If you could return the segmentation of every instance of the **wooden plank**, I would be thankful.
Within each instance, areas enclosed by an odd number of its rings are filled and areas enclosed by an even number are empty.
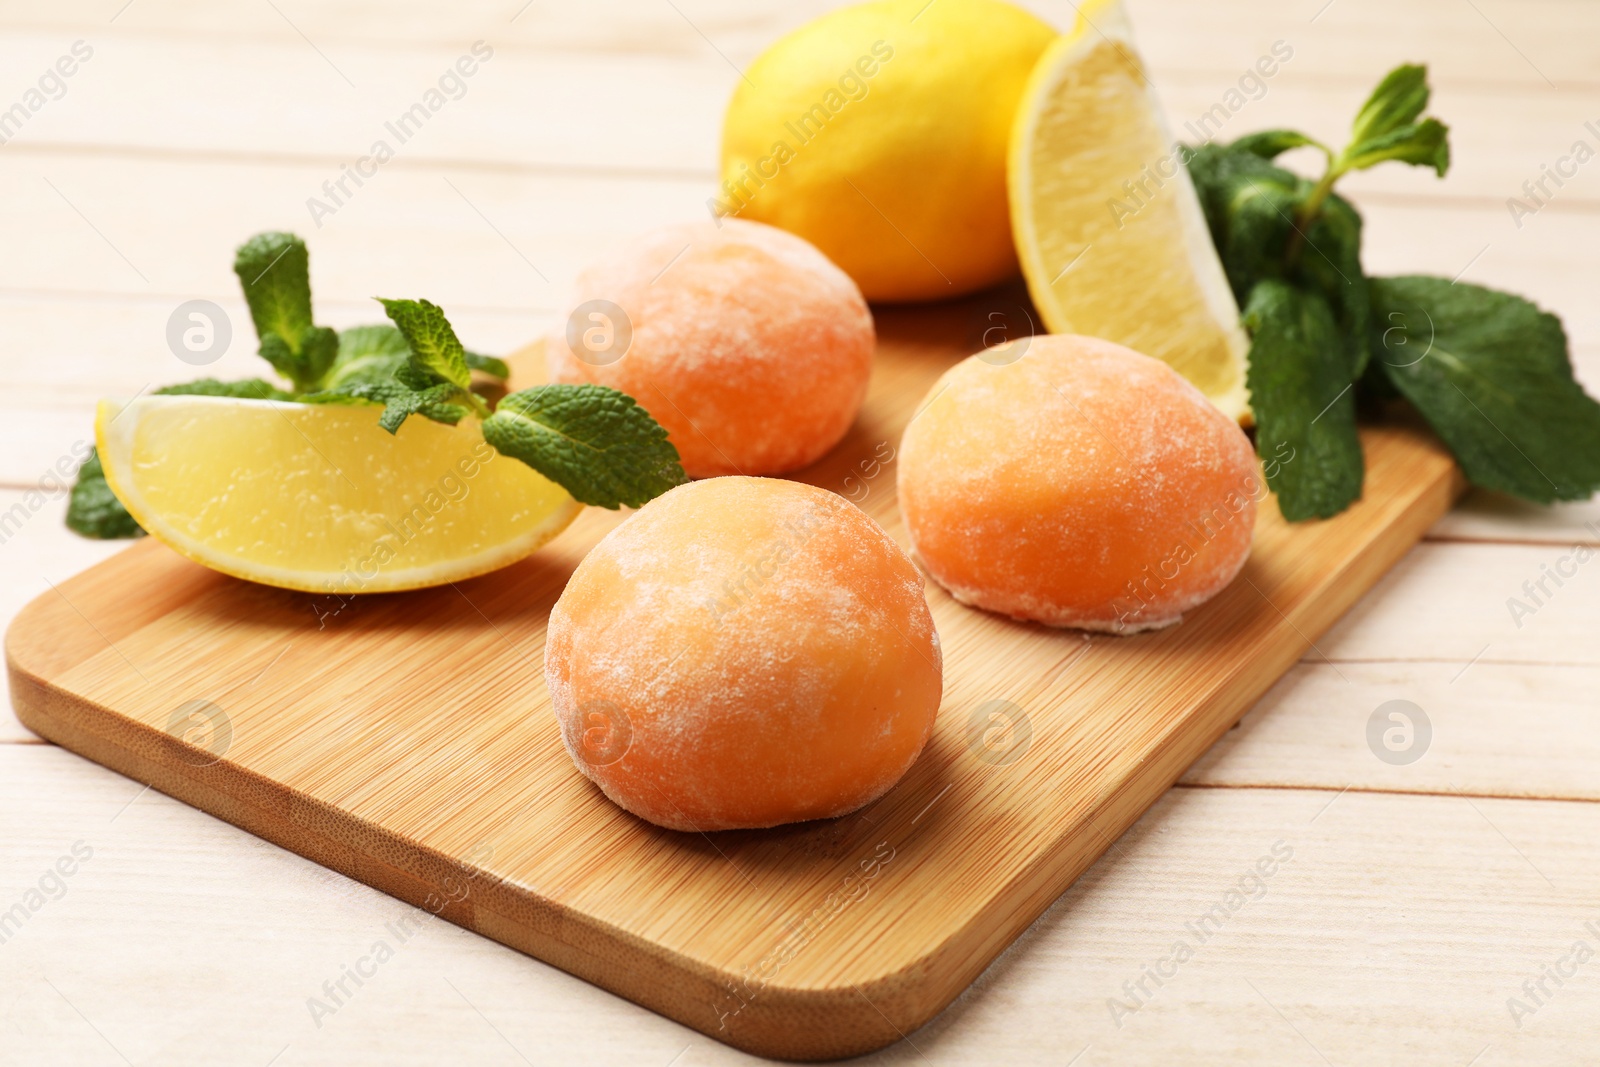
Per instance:
[[[405,46],[488,37],[499,47],[562,53],[585,52],[692,57],[709,64],[746,64],[775,38],[847,0],[782,0],[755,8],[732,0],[678,0],[669,6],[640,0],[600,0],[582,5],[497,3],[493,0],[466,0],[430,11],[355,0],[333,3],[294,2],[234,11],[198,0],[142,0],[108,28],[104,6],[91,0],[72,1],[8,14],[9,24],[45,33],[82,33],[87,26],[112,39],[149,36],[213,45],[265,40],[298,45],[305,51],[297,75],[319,78],[331,90],[345,84],[313,46],[341,67],[350,53],[377,44]],[[1532,86],[1591,84],[1600,61],[1600,17],[1590,5],[1570,0],[1474,0],[1473,4],[1428,0],[1397,4],[1376,0],[1294,0],[1233,0],[1197,6],[1170,0],[1128,0],[1136,28],[1156,70],[1243,71],[1277,39],[1291,40],[1304,52],[1306,68],[1320,77],[1369,87],[1368,71],[1407,61],[1429,60],[1441,81]],[[1073,19],[1073,6],[1053,0],[1026,0],[1021,4],[1059,27]]]
[[[0,424],[0,486],[35,484],[50,463],[86,433],[86,415],[101,395],[131,395],[152,386],[208,374],[227,378],[259,374],[248,319],[216,232],[245,230],[253,223],[222,221],[248,212],[247,201],[283,196],[283,185],[309,181],[310,167],[286,168],[263,176],[239,164],[206,164],[212,180],[244,193],[168,259],[167,294],[154,293],[43,183],[17,182],[15,195],[38,201],[18,225],[45,230],[30,239],[73,250],[42,272],[61,289],[0,289],[0,346],[15,357],[0,370],[1,410],[22,409]],[[373,192],[397,218],[424,220],[413,231],[386,226],[343,231],[344,215],[313,236],[318,305],[324,320],[340,327],[374,319],[373,304],[354,295],[379,288],[427,294],[444,303],[469,344],[503,353],[553,323],[565,280],[601,244],[624,237],[625,225],[607,221],[599,235],[574,232],[562,196],[600,206],[595,196],[654,201],[650,218],[630,218],[634,228],[693,209],[692,183],[622,179],[586,186],[571,179],[537,179],[543,190],[529,198],[523,184],[498,176],[473,202],[490,217],[511,220],[507,232],[518,249],[538,250],[549,285],[437,177],[407,172],[390,188]],[[1600,239],[1600,218],[1539,216],[1520,233],[1492,209],[1418,209],[1368,204],[1368,265],[1375,272],[1467,270],[1467,278],[1522,291],[1562,314],[1576,343],[1580,378],[1600,392],[1600,313],[1584,293],[1583,248],[1573,248],[1573,231]],[[1490,500],[1444,522],[1440,534],[1451,537],[1563,541],[1592,536],[1585,525],[1600,518],[1594,502],[1550,511]],[[224,307],[236,339],[220,362],[199,370],[181,362],[166,348],[166,324],[177,304],[200,294]],[[186,233],[178,203],[165,218],[112,186],[92,208],[113,231],[137,230],[146,247],[160,245],[162,228]],[[442,239],[427,224],[453,199],[452,256],[407,258],[402,248]],[[191,169],[166,161],[145,161],[117,173],[151,191]],[[94,172],[86,160],[67,155],[50,157],[74,179]],[[100,296],[75,296],[71,279],[125,290]],[[9,281],[22,284],[38,263],[17,264]],[[462,262],[507,265],[510,269],[461,271]],[[72,322],[73,343],[62,352],[62,323]],[[36,367],[62,377],[43,384]],[[503,306],[484,305],[485,297],[505,301]],[[42,166],[37,177],[61,172]],[[389,253],[373,255],[373,242]]]
[[[1193,5],[1167,0],[1128,0],[1142,49],[1155,70],[1200,68],[1221,71],[1243,71],[1280,39],[1291,42],[1297,50],[1296,69],[1333,81],[1370,88],[1373,74],[1405,62],[1428,62],[1437,84],[1513,85],[1568,90],[1595,85],[1599,15],[1592,5],[1553,0],[1524,3],[1507,0],[1475,0],[1470,4],[1433,0],[1396,3],[1380,0],[1296,0],[1228,0],[1221,4]]]
[[[15,406],[0,408],[0,420],[8,424],[0,433],[4,455],[0,462],[0,489],[42,488],[53,495],[59,494],[63,479],[69,487],[75,478],[76,469],[94,443],[92,409],[81,401],[66,410]]]
[[[219,9],[200,0],[140,0],[141,11],[130,11],[107,29],[105,12],[91,0],[71,0],[52,10],[8,14],[9,23],[39,32],[72,33],[93,25],[108,37],[152,36],[214,45],[263,40],[299,45],[308,58],[301,72],[322,78],[330,87],[342,85],[337,70],[349,52],[374,44],[405,47],[445,40],[468,42],[479,37],[492,39],[498,47],[518,47],[539,52],[688,56],[722,64],[718,51],[747,61],[773,38],[848,0],[781,0],[755,8],[729,0],[684,0],[668,6],[633,0],[597,0],[585,5],[498,3],[493,0],[470,0],[429,11],[419,4],[400,8],[359,0],[331,4],[291,2],[261,8]],[[328,55],[331,61],[320,60],[308,41]]]
[[[1255,707],[1184,775],[1184,784],[1237,787],[1307,787],[1600,801],[1600,790],[1593,769],[1600,757],[1600,732],[1595,729],[1595,694],[1600,691],[1600,666],[1546,667],[1495,662],[1459,663],[1322,663],[1306,660],[1290,671]],[[1369,722],[1380,707],[1395,699],[1413,702],[1427,718],[1429,736],[1394,737],[1399,764],[1379,757],[1368,738]],[[1600,583],[1587,594],[1594,600]],[[1430,620],[1414,616],[1422,627]]]
[[[313,247],[314,281],[319,299],[357,304],[373,293],[426,290],[437,303],[554,310],[563,298],[562,284],[609,242],[665,221],[705,218],[711,181],[595,176],[382,171],[319,229],[312,222],[304,203],[330,175],[326,166],[129,159],[111,169],[72,152],[16,155],[0,175],[0,193],[13,205],[14,237],[39,253],[0,265],[0,288],[25,301],[27,293],[169,294],[175,299],[232,297],[238,286],[230,271],[232,246],[253,231],[273,226],[305,233]],[[1590,247],[1600,242],[1600,213],[1539,214],[1518,230],[1501,208],[1425,200],[1415,203],[1361,202],[1366,218],[1365,262],[1370,273],[1428,272],[1520,291],[1563,316],[1575,345],[1600,346],[1600,312],[1585,289]],[[162,194],[177,181],[209,193],[193,200]],[[437,251],[427,257],[413,254],[423,244]]]
[[[1600,994],[1586,966],[1518,1027],[1505,1004],[1580,937],[1594,948],[1592,887],[1600,877],[1592,842],[1600,831],[1600,805],[1320,791],[1179,788],[1168,793],[944,1013],[865,1064],[1004,1064],[1107,1067],[1130,1062],[1322,1063],[1295,1028],[1334,1064],[1367,1063],[1375,1046],[1392,1050],[1395,1061],[1465,1064],[1489,1046],[1479,1064],[1585,1062]],[[410,907],[55,747],[0,746],[0,804],[13,827],[0,844],[7,907],[79,840],[94,853],[3,947],[0,1011],[15,1062],[117,1061],[107,1044],[136,1064],[214,1059],[219,1031],[240,1061],[298,1066],[376,1061],[406,1067],[459,1061],[720,1066],[762,1062],[449,923],[426,920],[402,943],[389,928],[413,914]],[[1186,927],[1222,900],[1278,842],[1294,851],[1235,913],[1201,945]],[[306,1005],[382,940],[395,952],[319,1026]],[[1144,977],[1182,937],[1195,953],[1158,987]],[[1122,985],[1142,980],[1153,995],[1113,1023],[1107,999],[1131,1003]]]
[[[233,337],[226,354],[213,363],[197,367],[179,360],[168,346],[166,328],[177,307],[195,296],[181,293],[141,295],[0,291],[0,349],[8,355],[0,370],[0,410],[17,413],[0,424],[0,485],[37,475],[36,431],[51,432],[31,424],[24,432],[16,420],[30,413],[90,412],[102,396],[132,396],[142,389],[207,376],[230,379],[271,373],[255,354],[254,330],[231,275],[216,280],[218,290],[197,295],[218,305],[227,317]],[[446,308],[464,343],[480,351],[509,354],[560,322],[554,303],[542,307],[530,302],[523,306],[494,307],[453,301]],[[318,319],[339,328],[382,319],[372,300],[317,299]],[[1600,344],[1587,344],[1572,351],[1578,378],[1592,393],[1600,394]],[[407,288],[424,295],[454,284],[445,273],[418,271],[427,278]],[[63,330],[70,333],[70,343],[63,343]],[[77,433],[75,421],[64,433]]]
[[[592,510],[566,535],[528,563],[455,588],[362,601],[346,623],[320,630],[308,596],[264,589],[207,572],[153,544],[131,550],[24,610],[7,633],[14,699],[24,722],[37,732],[404,899],[419,902],[464,870],[486,884],[442,910],[444,917],[548,960],[744,1049],[796,1057],[838,1055],[880,1047],[945,1005],[1226,728],[1446,509],[1456,489],[1454,467],[1422,438],[1395,427],[1367,431],[1369,498],[1334,521],[1291,529],[1265,508],[1244,577],[1177,628],[1109,642],[1006,622],[929,592],[946,655],[944,714],[924,756],[896,789],[863,816],[765,833],[721,835],[717,843],[652,828],[616,810],[573,772],[557,737],[537,661],[545,612],[579,557],[617,518]],[[966,351],[949,340],[989,305],[979,301],[881,314],[879,361],[863,417],[845,445],[802,477],[834,487],[883,441],[894,441],[934,376]],[[887,841],[897,870],[795,947],[774,913],[813,906],[837,889],[839,858],[852,865]],[[1001,773],[969,752],[967,718],[996,694],[1032,709],[1032,747]],[[226,707],[233,740],[224,760],[197,768],[192,752],[165,731],[172,709],[198,696]],[[404,648],[408,660],[460,664],[459,673],[369,672]],[[768,956],[761,946],[793,956],[758,994],[739,983]],[[893,535],[902,536],[887,483],[863,504]],[[470,722],[438,711],[472,706]]]
[[[1363,265],[1369,275],[1428,273],[1507,290],[1522,295],[1561,317],[1573,345],[1585,350],[1600,341],[1600,315],[1581,295],[1583,273],[1591,269],[1590,234],[1600,237],[1600,217],[1581,214],[1557,216],[1541,214],[1517,229],[1504,211],[1490,208],[1467,209],[1428,202],[1401,204],[1362,201],[1356,198],[1364,216]]]
[[[1430,532],[1430,537],[1441,539],[1502,542],[1508,541],[1539,542],[1557,545],[1600,545],[1600,500],[1566,503],[1546,507],[1483,491],[1473,491],[1462,499]]]
[[[519,171],[716,179],[722,114],[740,76],[714,56],[553,55],[502,48],[452,91],[459,94],[404,143],[387,127],[458,59],[463,46],[453,41],[406,47],[353,46],[341,59],[362,89],[360,93],[313,76],[283,79],[280,72],[316,58],[299,38],[278,42],[242,42],[223,51],[180,38],[135,37],[102,47],[71,81],[66,95],[37,114],[7,144],[6,153],[67,152],[148,159],[299,163],[320,166],[331,179],[383,139],[397,151],[382,170]],[[1524,87],[1444,86],[1432,107],[1452,124],[1453,169],[1445,182],[1426,171],[1394,166],[1350,176],[1344,187],[1366,194],[1449,199],[1472,198],[1507,215],[1505,202],[1582,139],[1600,148],[1600,136],[1584,127],[1600,110],[1600,87],[1553,92],[1542,83]],[[1191,142],[1287,125],[1339,143],[1364,95],[1385,69],[1368,60],[1364,83],[1336,87],[1303,67],[1298,51],[1271,76],[1237,87],[1243,72],[1154,71],[1175,137]],[[1544,190],[1550,214],[1600,210],[1600,168],[1585,168]],[[0,63],[18,69],[48,65],[62,45],[58,34],[22,33],[0,40]],[[270,107],[260,107],[260,85],[277,81]],[[1294,165],[1320,168],[1320,157],[1310,153]]]
[[[1558,186],[1543,169],[1572,154],[1575,142],[1584,141],[1590,155],[1600,150],[1600,134],[1586,127],[1600,112],[1600,89],[1555,92],[1542,85],[1517,88],[1477,86],[1436,88],[1428,111],[1449,123],[1452,158],[1448,174],[1442,180],[1431,169],[1389,165],[1349,175],[1340,181],[1340,193],[1370,203],[1400,200],[1457,205],[1465,199],[1496,212],[1509,235],[1518,231],[1506,201],[1515,196],[1546,220],[1600,210],[1600,169],[1568,161],[1561,165],[1568,173]],[[1210,137],[1223,142],[1263,129],[1296,128],[1339,149],[1348,141],[1351,120],[1371,89],[1389,68],[1370,59],[1360,66],[1370,84],[1338,89],[1300,70],[1298,54],[1259,88],[1250,87],[1260,98],[1237,94],[1240,73],[1202,77],[1178,75],[1156,79],[1174,137],[1192,145]],[[1326,165],[1320,152],[1310,149],[1282,156],[1283,165],[1315,179]],[[1530,194],[1522,183],[1542,181],[1545,187]],[[1533,222],[1523,214],[1524,227]]]
[[[1175,789],[1039,922],[1017,953],[1001,959],[974,993],[911,1039],[931,1063],[1064,1063],[1081,1052],[1079,1063],[1100,1067],[1137,1062],[1189,1063],[1349,1064],[1378,1062],[1478,1064],[1563,1062],[1590,1039],[1583,1034],[1600,1008],[1600,990],[1590,977],[1568,982],[1518,1028],[1506,1001],[1581,938],[1594,950],[1594,853],[1583,844],[1600,826],[1597,805],[1356,793]],[[1295,852],[1259,889],[1247,876],[1278,842]],[[1202,943],[1189,927],[1226,899],[1238,907],[1219,929],[1206,923]],[[1175,968],[1174,946],[1182,939],[1193,955]],[[1145,967],[1168,972],[1160,986],[1144,976]],[[897,1062],[924,1062],[912,1051]],[[1109,1000],[1123,1004],[1114,1022]]]
[[[0,193],[11,205],[15,240],[37,251],[0,265],[0,286],[25,301],[31,292],[168,295],[176,302],[194,297],[235,299],[239,285],[231,270],[233,248],[252,233],[269,227],[295,230],[311,243],[314,294],[318,300],[371,306],[372,293],[427,295],[440,304],[554,310],[564,295],[560,286],[607,243],[669,220],[705,219],[709,183],[631,178],[382,171],[318,229],[304,205],[331,173],[324,166],[130,160],[113,168],[75,154],[16,155],[0,173]],[[192,198],[170,196],[174,183],[207,192]],[[165,331],[145,342],[165,352]]]
[[[395,153],[381,170],[431,168],[596,172],[711,178],[716,171],[721,115],[739,75],[719,61],[692,57],[617,55],[572,56],[497,48],[488,41],[475,55],[471,36],[396,49],[359,44],[340,51],[338,62],[360,89],[346,86],[299,37],[279,42],[247,41],[219,50],[195,39],[138,37],[103,42],[67,83],[67,92],[31,117],[6,144],[7,153],[76,148],[101,156],[184,157],[315,164],[325,172],[314,184],[340,177],[340,164],[352,164],[382,139]],[[57,33],[22,33],[0,40],[0,60],[9,69],[45,69],[70,41]],[[441,108],[400,128],[402,116],[448,74]],[[453,66],[464,57],[471,74],[463,78]],[[270,101],[262,101],[262,84],[273,85]]]
[[[0,319],[0,343],[15,356],[0,373],[8,404],[28,409],[80,407],[107,393],[130,394],[154,384],[210,373],[226,376],[257,373],[247,321],[224,243],[214,236],[275,223],[253,215],[259,202],[287,202],[310,186],[317,171],[304,167],[258,169],[216,163],[180,168],[169,162],[142,161],[116,170],[118,181],[78,156],[28,157],[0,179],[0,189],[25,208],[18,221],[19,236],[52,251],[0,270],[0,297],[9,312]],[[325,320],[341,326],[376,318],[366,295],[373,291],[425,293],[449,308],[471,343],[502,352],[553,320],[566,280],[598,247],[662,219],[692,217],[698,206],[692,183],[561,179],[461,181],[474,191],[470,206],[440,176],[403,172],[312,235],[318,303]],[[1600,217],[1537,218],[1519,233],[1490,209],[1406,209],[1368,204],[1368,268],[1380,273],[1429,269],[1520,290],[1562,315],[1577,346],[1580,373],[1591,389],[1600,388],[1600,314],[1584,292],[1582,251],[1588,230],[1600,239]],[[197,296],[214,300],[228,312],[237,339],[223,361],[202,371],[181,362],[167,349],[165,324],[179,303]],[[209,207],[198,229],[185,222],[195,211],[155,192],[182,174],[197,174],[237,195]],[[18,485],[36,465],[34,456],[7,449],[0,481]],[[43,181],[52,176],[113,240],[110,245]],[[597,221],[589,233],[572,227],[569,205],[586,205]],[[404,253],[422,241],[448,248],[450,254],[417,258]],[[623,218],[603,214],[611,196],[637,206]],[[66,381],[45,387],[35,369],[44,366]],[[63,353],[62,322],[74,323],[74,340]],[[472,206],[504,224],[497,233]],[[21,434],[15,422],[0,426],[0,434]],[[402,227],[383,223],[394,218],[414,220]],[[152,269],[148,284],[135,263]]]
[[[1592,636],[1600,625],[1600,553],[1583,564],[1575,563],[1570,545],[1531,545],[1424,543],[1406,557],[1379,584],[1376,595],[1361,601],[1317,645],[1321,653],[1334,660],[1392,660],[1402,648],[1406,657],[1454,664],[1478,662],[1600,665],[1600,652]],[[1414,605],[1427,604],[1426,618],[1452,621],[1421,626]],[[1548,575],[1557,569],[1576,573],[1558,586]],[[1412,606],[1412,610],[1384,610],[1383,604]],[[1533,611],[1511,608],[1512,600]],[[1545,582],[1542,593],[1534,583]]]

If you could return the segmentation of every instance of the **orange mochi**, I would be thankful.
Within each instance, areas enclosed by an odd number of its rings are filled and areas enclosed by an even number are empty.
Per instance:
[[[580,272],[562,332],[548,341],[547,359],[552,380],[567,383],[591,382],[616,388],[634,397],[667,431],[691,477],[776,474],[807,466],[832,448],[852,425],[866,392],[875,340],[871,314],[855,282],[806,240],[772,226],[737,219],[667,226],[648,232]]]
[[[681,485],[647,504],[605,537],[583,560],[550,613],[545,659],[546,677],[566,748],[577,766],[621,807],[659,826],[694,831],[752,828],[844,815],[882,796],[904,775],[929,738],[942,693],[942,654],[917,567],[882,529],[849,501],[810,485],[775,479],[724,477]]]
[[[899,502],[916,557],[935,580],[962,603],[1053,626],[1127,634],[1167,626],[1227,586],[1249,554],[1258,499],[1264,492],[1250,442],[1241,429],[1168,365],[1107,341],[1078,336],[1037,336],[971,356],[941,376],[903,436],[898,467]]]

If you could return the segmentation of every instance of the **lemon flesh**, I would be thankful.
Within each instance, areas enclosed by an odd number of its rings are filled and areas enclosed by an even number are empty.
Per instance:
[[[723,123],[720,188],[708,205],[712,213],[772,224],[807,239],[850,275],[870,301],[907,301],[950,298],[1015,277],[1018,263],[1007,220],[1006,157],[1013,117],[1034,63],[1058,34],[1047,23],[1010,4],[990,0],[879,0],[833,11],[781,39],[755,60],[735,89]]]
[[[96,445],[111,489],[147,532],[198,563],[241,578],[290,589],[324,593],[384,592],[441,584],[497,569],[530,554],[570,524],[582,507],[565,490],[523,464],[493,451],[470,418],[454,428],[414,415],[392,436],[378,426],[378,407],[327,406],[196,396],[150,396],[127,402],[101,401],[96,420]]]
[[[1171,364],[1230,417],[1249,422],[1246,370],[1247,341],[1239,323],[1239,312],[1214,248],[1197,197],[1161,115],[1120,0],[1094,0],[1081,6],[1077,28],[1054,43],[1035,67],[1012,129],[1008,175],[1014,236],[1030,292],[1049,332],[1086,334],[1119,343]]]

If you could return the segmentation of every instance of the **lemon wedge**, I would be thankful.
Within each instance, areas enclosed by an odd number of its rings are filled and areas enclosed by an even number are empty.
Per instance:
[[[1083,334],[1111,340],[1169,363],[1235,420],[1250,421],[1245,378],[1248,343],[1239,324],[1239,312],[1214,248],[1195,192],[1163,120],[1120,0],[1092,0],[1080,6],[1077,26],[1052,44],[1035,66],[1011,132],[1008,177],[1013,234],[1031,295],[1049,332]]]
[[[392,436],[379,427],[377,407],[329,406],[198,396],[146,396],[129,402],[101,401],[96,418],[96,445],[110,488],[145,530],[188,558],[225,573],[264,584],[317,593],[385,592],[436,585],[485,573],[526,557],[568,526],[583,507],[562,488],[516,460],[500,455],[486,443],[473,419],[452,428],[414,415]]]

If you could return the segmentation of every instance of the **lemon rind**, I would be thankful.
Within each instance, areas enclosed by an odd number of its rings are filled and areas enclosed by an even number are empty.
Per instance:
[[[1076,332],[1060,304],[1040,256],[1039,241],[1024,238],[1034,230],[1031,169],[1023,163],[1032,155],[1039,109],[1029,106],[1050,85],[1059,82],[1061,70],[1103,39],[1134,49],[1133,33],[1121,0],[1090,0],[1080,6],[1077,24],[1049,47],[1039,59],[1024,90],[1008,151],[1008,189],[1018,254],[1028,291],[1048,330],[1058,333]],[[1223,393],[1206,393],[1208,399],[1228,416],[1247,426],[1253,423],[1246,382],[1249,343],[1242,326],[1240,311],[1215,252],[1201,206],[1186,169],[1181,167],[1172,183],[1186,258],[1205,305],[1225,335],[1236,372],[1234,384]],[[1152,86],[1145,86],[1150,113],[1166,143],[1174,143]]]

